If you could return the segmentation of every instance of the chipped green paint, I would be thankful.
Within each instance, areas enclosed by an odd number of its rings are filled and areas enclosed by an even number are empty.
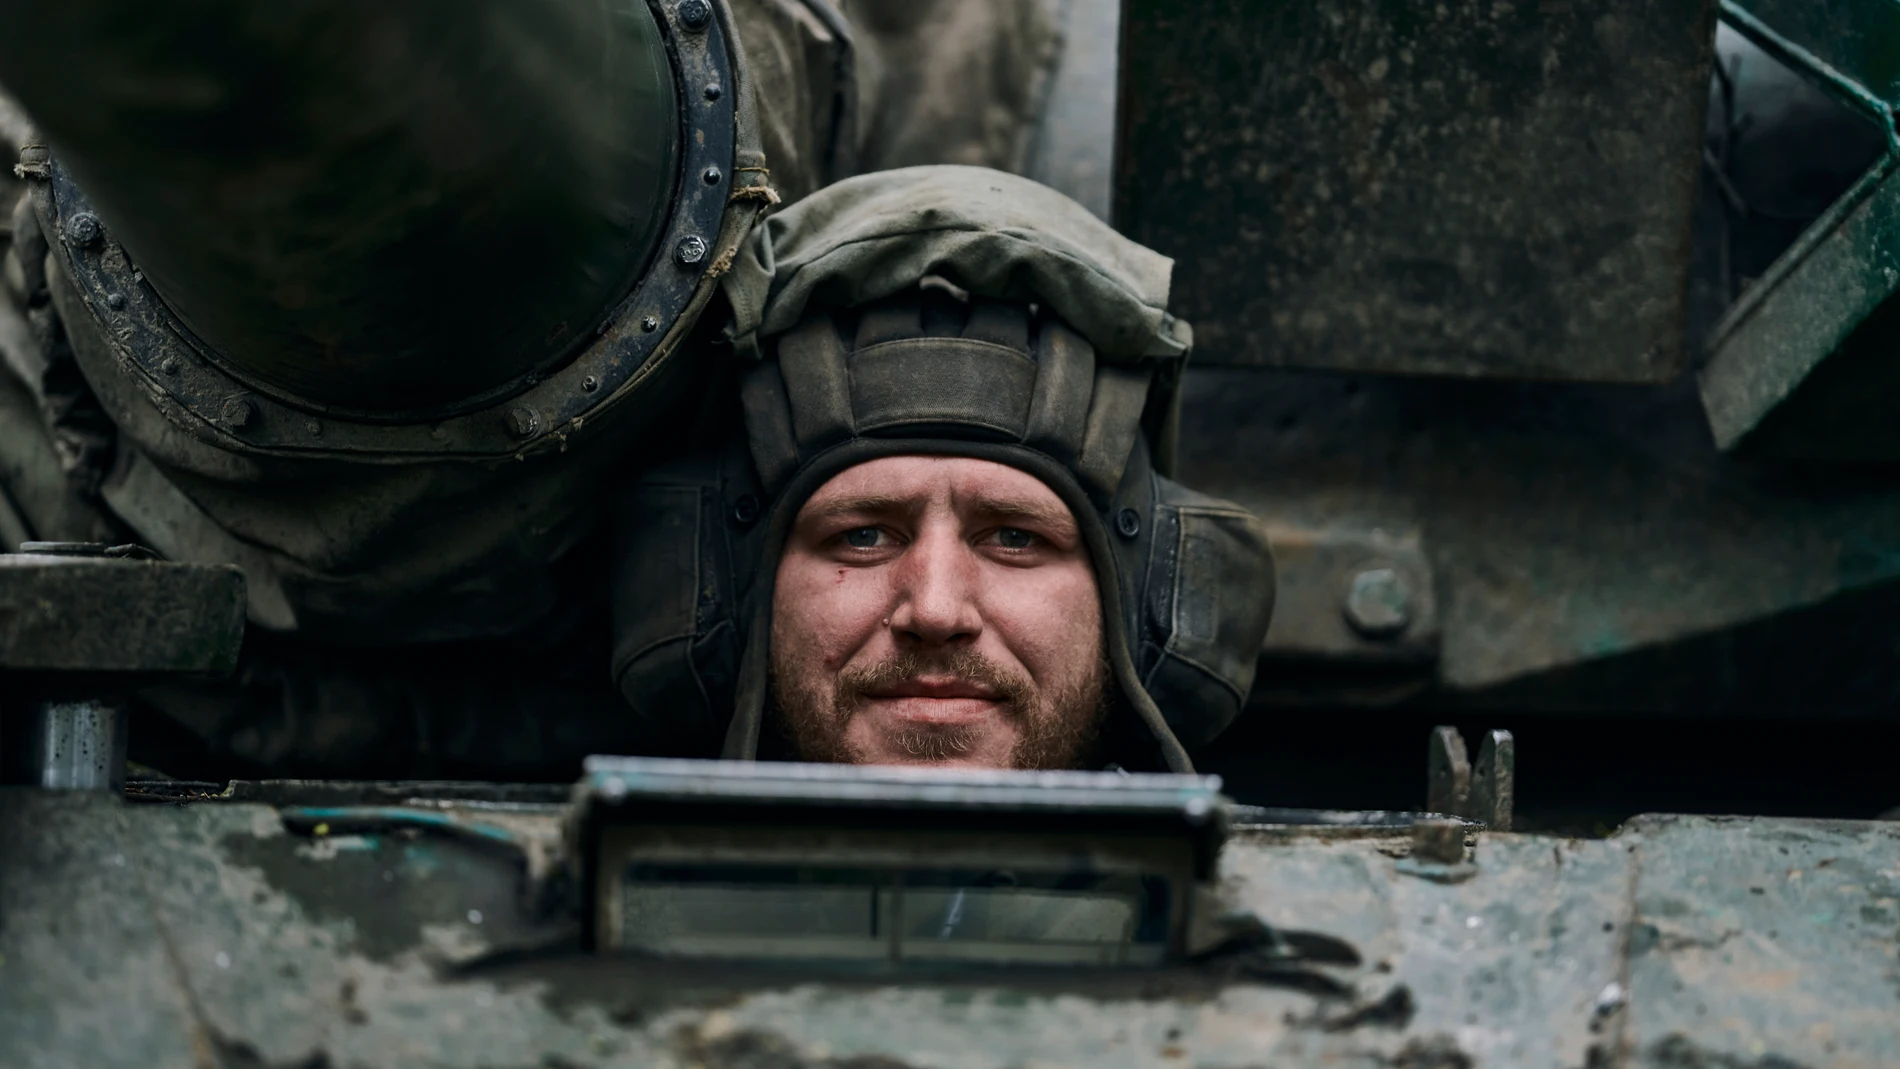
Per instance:
[[[285,834],[279,811],[257,804],[138,805],[6,790],[0,802],[0,1065],[198,1067],[207,1049],[225,1064],[280,1066],[619,1067],[838,1069],[981,1069],[1028,1066],[1474,1066],[1880,1066],[1900,1061],[1900,824],[1646,817],[1607,842],[1482,834],[1471,880],[1448,885],[1401,874],[1406,840],[1237,836],[1222,859],[1219,893],[1233,907],[1267,917],[1297,943],[1350,946],[1351,954],[1266,970],[1240,960],[1140,971],[997,970],[918,975],[600,958],[580,953],[573,928],[527,920],[513,906],[519,872],[501,856],[455,840],[430,841],[441,867],[384,881],[381,867],[419,844],[381,835],[374,847],[312,856],[319,839]]]

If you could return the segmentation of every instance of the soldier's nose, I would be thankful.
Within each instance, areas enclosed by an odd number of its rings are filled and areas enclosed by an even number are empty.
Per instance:
[[[973,641],[983,630],[978,604],[980,574],[969,551],[954,537],[925,537],[917,540],[898,563],[893,573],[896,588],[896,606],[890,618],[890,626],[899,640],[935,645]]]

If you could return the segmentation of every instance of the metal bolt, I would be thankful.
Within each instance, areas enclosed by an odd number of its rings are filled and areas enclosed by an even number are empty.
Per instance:
[[[1411,622],[1411,596],[1408,585],[1393,569],[1386,567],[1363,569],[1352,578],[1343,607],[1345,618],[1355,631],[1368,638],[1388,638],[1400,634]]]
[[[693,266],[703,261],[708,250],[706,242],[698,235],[689,235],[681,240],[676,247],[675,256],[676,262],[683,266]]]
[[[540,427],[540,416],[534,408],[521,404],[510,409],[506,416],[507,427],[510,433],[516,437],[525,439],[536,433]]]
[[[721,170],[716,166],[709,166],[702,173],[702,180],[709,186],[716,185],[721,181],[723,176]]]
[[[120,293],[114,292],[107,295],[106,302],[109,308],[116,310],[122,310],[125,306],[127,302],[125,296]]]
[[[1452,819],[1422,819],[1412,825],[1412,839],[1411,856],[1415,859],[1445,864],[1457,864],[1465,861],[1465,827],[1462,822]]]
[[[65,236],[68,243],[78,248],[91,248],[97,246],[104,238],[104,227],[98,216],[90,212],[79,212],[65,222]]]
[[[599,387],[599,380],[594,376],[589,375],[582,379],[581,386],[584,392],[595,392]]]
[[[655,317],[651,315],[643,316],[640,323],[642,331],[650,333],[656,331],[659,326],[659,320]]]
[[[220,418],[225,424],[234,429],[242,430],[255,423],[259,415],[257,407],[252,401],[243,397],[234,397],[225,401],[220,412]]]
[[[716,101],[720,99],[722,95],[722,89],[720,85],[716,83],[709,83],[704,87],[703,94],[706,100],[711,101]]]
[[[696,31],[703,30],[709,22],[712,14],[710,5],[704,0],[683,0],[676,6],[676,13],[682,25],[687,29]]]

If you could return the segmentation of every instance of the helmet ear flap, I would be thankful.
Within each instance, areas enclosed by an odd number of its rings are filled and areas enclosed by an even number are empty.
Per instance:
[[[1241,506],[1199,493],[1157,475],[1153,525],[1155,541],[1146,582],[1142,683],[1183,745],[1193,747],[1213,739],[1239,715],[1253,683],[1275,599],[1275,571],[1265,526]]]
[[[657,752],[703,753],[715,748],[733,708],[743,637],[739,632],[741,602],[757,578],[754,566],[760,558],[761,494],[736,443],[735,448],[685,457],[641,477],[623,491],[616,502],[609,595],[612,618],[612,669],[614,681]]]

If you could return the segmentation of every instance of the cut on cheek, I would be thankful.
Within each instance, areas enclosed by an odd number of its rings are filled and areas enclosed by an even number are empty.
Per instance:
[[[846,568],[788,553],[777,572],[773,601],[773,632],[790,636],[816,653],[812,660],[823,659],[827,665],[835,666],[847,659],[852,649],[862,644],[888,613],[887,597],[881,596],[874,583]]]

